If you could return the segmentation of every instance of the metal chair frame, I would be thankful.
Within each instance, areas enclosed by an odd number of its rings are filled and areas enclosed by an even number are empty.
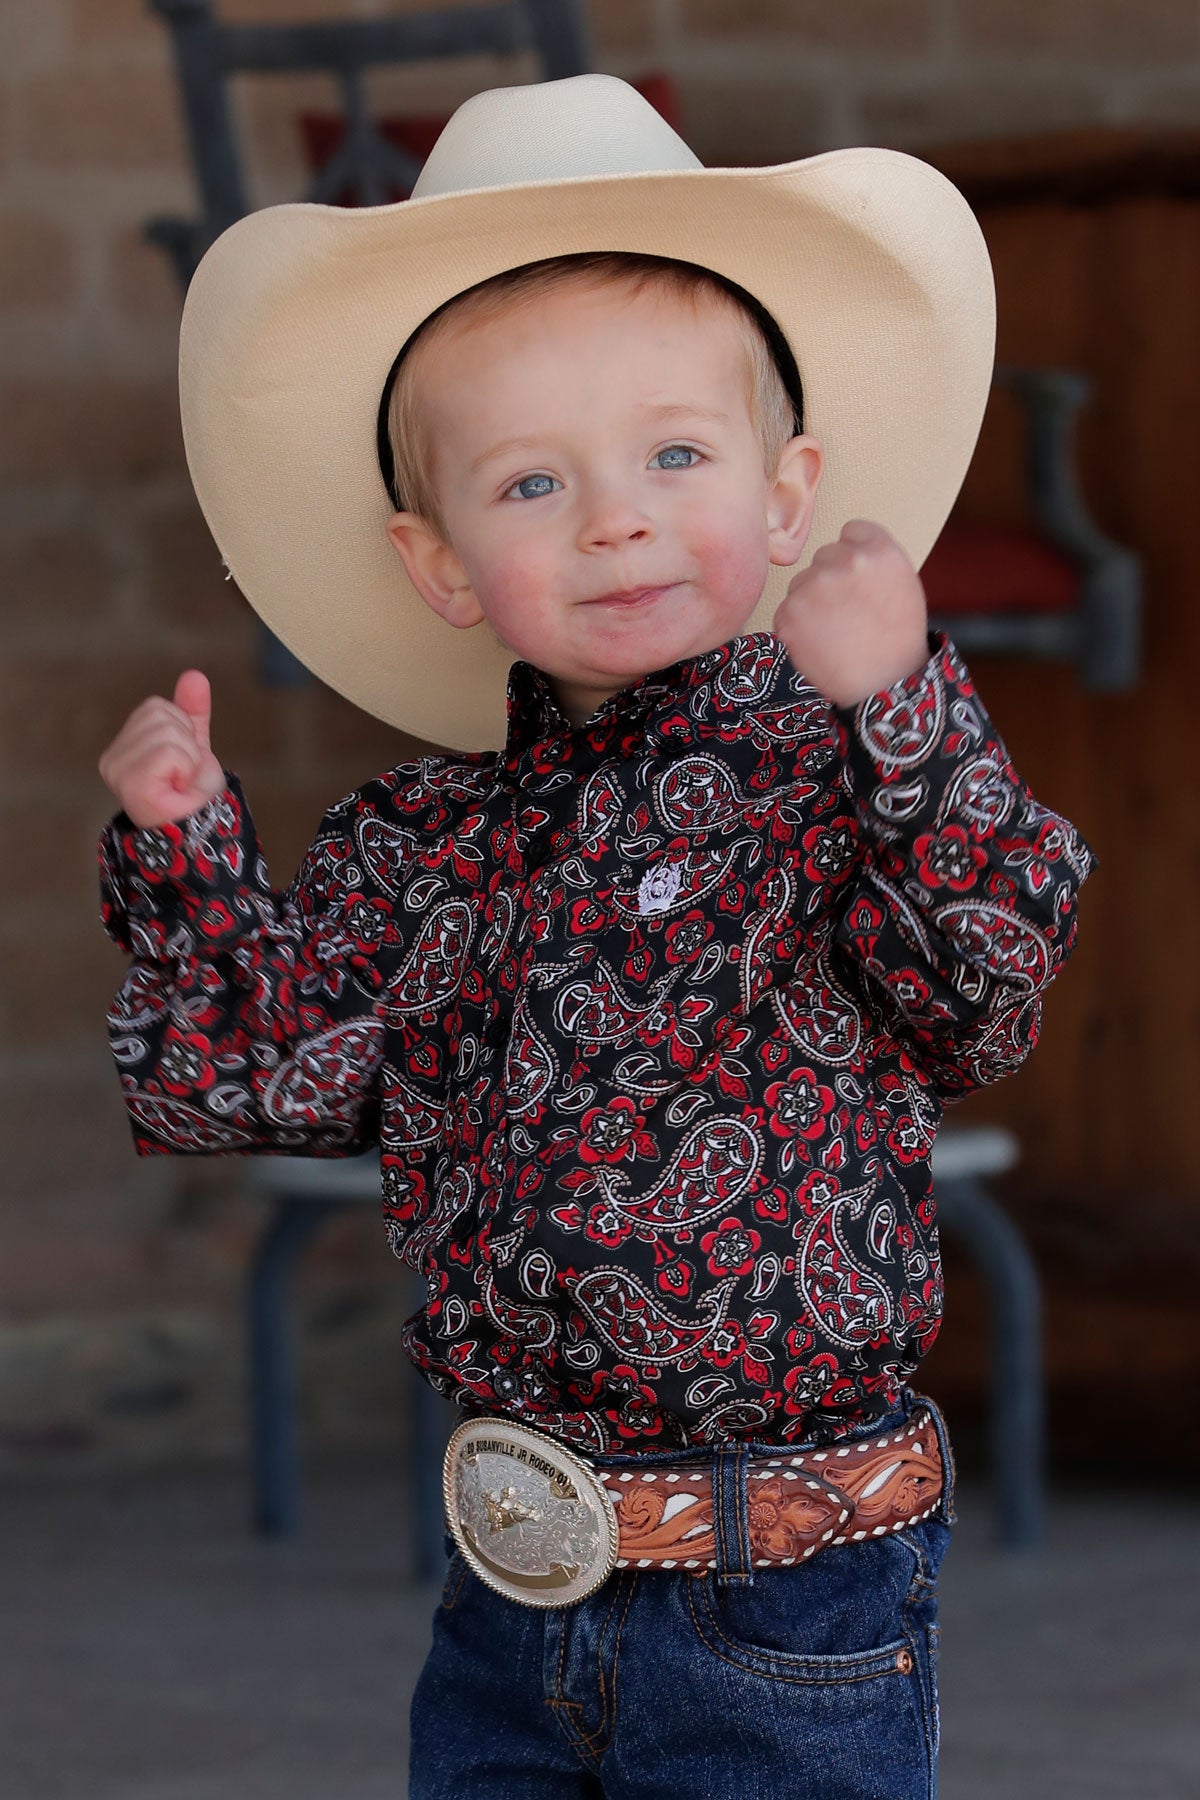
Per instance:
[[[255,1528],[266,1537],[292,1536],[298,1527],[301,1489],[300,1394],[290,1303],[290,1286],[303,1251],[327,1221],[346,1206],[377,1198],[378,1172],[374,1191],[355,1200],[282,1193],[255,1246],[247,1292],[247,1320],[250,1350],[250,1401],[252,1512]],[[433,1580],[444,1560],[441,1467],[453,1409],[424,1379],[416,1377],[408,1383],[411,1456],[408,1467],[408,1491],[412,1530],[412,1575],[419,1581]]]
[[[1103,535],[1091,516],[1078,481],[1075,441],[1078,414],[1093,391],[1090,378],[1074,370],[997,365],[994,383],[1012,392],[1022,408],[1026,482],[1035,521],[1043,536],[1078,567],[1080,582],[1080,604],[1069,614],[1019,609],[993,614],[940,615],[932,622],[945,629],[964,654],[999,654],[1068,661],[1077,666],[1084,686],[1093,691],[1128,691],[1139,674],[1142,600],[1142,567],[1140,557]]]
[[[410,186],[421,165],[383,138],[367,109],[363,77],[367,69],[382,65],[484,54],[507,56],[533,50],[540,56],[546,80],[583,73],[589,65],[584,0],[496,0],[491,4],[436,8],[399,17],[272,25],[232,24],[219,21],[209,0],[148,0],[170,29],[192,160],[200,192],[201,210],[196,219],[158,218],[149,222],[147,234],[170,254],[184,289],[209,243],[249,210],[241,154],[228,101],[227,80],[236,73],[283,74],[318,71],[333,75],[340,85],[347,130],[338,152],[318,174],[305,199],[330,202],[349,182],[359,189],[366,204],[382,204],[396,185]]]

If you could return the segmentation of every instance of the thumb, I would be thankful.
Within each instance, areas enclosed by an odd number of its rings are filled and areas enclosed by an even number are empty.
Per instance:
[[[890,547],[900,548],[898,541],[892,533],[880,522],[868,519],[857,518],[846,521],[841,532],[841,541],[859,547],[881,551]]]
[[[206,751],[210,749],[209,727],[211,715],[211,688],[207,677],[198,669],[190,669],[183,672],[177,680],[172,702],[189,716],[199,742]]]

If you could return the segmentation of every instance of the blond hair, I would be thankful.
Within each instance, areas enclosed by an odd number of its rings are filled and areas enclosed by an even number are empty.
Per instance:
[[[455,297],[427,319],[409,341],[397,363],[387,408],[387,434],[393,465],[393,498],[401,509],[419,514],[444,541],[445,524],[432,477],[432,445],[417,394],[420,356],[413,356],[452,332],[485,322],[577,280],[602,285],[627,285],[637,292],[648,289],[692,302],[714,301],[728,310],[737,322],[747,355],[748,403],[768,476],[774,476],[784,446],[801,427],[798,377],[792,369],[798,395],[794,403],[763,327],[774,323],[750,310],[758,304],[706,269],[684,262],[630,253],[591,252],[549,259],[501,273]]]

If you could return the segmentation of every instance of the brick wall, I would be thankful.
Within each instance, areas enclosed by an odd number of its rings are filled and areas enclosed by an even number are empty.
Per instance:
[[[0,673],[0,801],[7,878],[0,893],[0,1082],[4,1191],[0,1214],[0,1466],[86,1468],[104,1461],[235,1453],[241,1434],[240,1282],[260,1216],[238,1160],[134,1158],[103,1031],[103,1013],[125,965],[96,919],[95,837],[113,804],[95,769],[98,755],[133,704],[195,663],[214,683],[214,743],[245,779],[277,886],[285,883],[328,801],[405,754],[405,741],[321,688],[265,692],[253,678],[254,617],[227,582],[190,494],[178,433],[174,373],[179,296],[166,260],[139,235],[148,215],[190,211],[192,189],[164,30],[141,0],[31,0],[0,9],[0,574],[6,655]],[[1097,121],[1194,121],[1200,96],[1200,8],[1185,0],[737,0],[592,0],[594,65],[626,76],[661,68],[677,78],[687,137],[706,161],[780,160],[855,141],[913,147],[950,137]],[[328,1231],[300,1283],[310,1415],[325,1444],[388,1438],[401,1382],[397,1330],[410,1304],[372,1208]],[[331,103],[326,82],[265,82],[236,95],[257,204],[295,197],[303,180],[293,117],[300,105]],[[374,85],[381,107],[450,108],[477,87],[531,78],[525,61],[393,74]],[[260,19],[329,15],[340,0],[224,0],[225,15]],[[341,10],[367,13],[385,6],[342,0]]]

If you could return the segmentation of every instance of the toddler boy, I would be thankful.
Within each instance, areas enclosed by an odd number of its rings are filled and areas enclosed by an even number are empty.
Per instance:
[[[1093,858],[1071,824],[1037,803],[1017,776],[953,646],[929,632],[916,561],[940,527],[971,453],[990,361],[990,293],[973,223],[940,177],[888,152],[844,152],[778,171],[720,172],[647,196],[652,171],[691,169],[620,82],[592,77],[480,97],[452,121],[425,171],[442,188],[354,224],[355,254],[306,244],[281,300],[265,265],[328,208],[273,208],[226,233],[189,298],[180,363],[189,457],[210,524],[248,596],[317,669],[369,704],[386,654],[394,715],[467,750],[399,765],[331,806],[288,891],[272,890],[241,784],[209,745],[210,687],[198,669],[135,709],[99,765],[122,807],[100,840],[104,923],[134,960],[108,1018],[137,1153],[380,1153],[391,1245],[428,1283],[404,1345],[423,1375],[464,1409],[444,1471],[454,1556],[412,1710],[411,1795],[931,1795],[937,1774],[936,1580],[954,1514],[945,1421],[906,1382],[937,1333],[942,1293],[928,1161],[943,1104],[1015,1068],[1035,1041],[1042,992],[1073,945],[1075,896]],[[378,230],[397,216],[450,271],[417,296],[383,365]],[[378,419],[369,546],[342,513],[367,504],[352,416]],[[485,274],[463,220],[484,195],[508,248]],[[893,242],[924,233],[924,262],[897,274]],[[827,309],[788,301],[819,261]],[[893,393],[874,374],[871,330],[894,351]],[[296,559],[296,541],[340,580],[324,594]],[[496,173],[529,140],[550,171]],[[501,728],[485,715],[497,669],[509,677]],[[837,203],[815,192],[833,166],[851,175]],[[668,242],[652,250],[638,208]],[[470,128],[493,162],[470,162]]]

